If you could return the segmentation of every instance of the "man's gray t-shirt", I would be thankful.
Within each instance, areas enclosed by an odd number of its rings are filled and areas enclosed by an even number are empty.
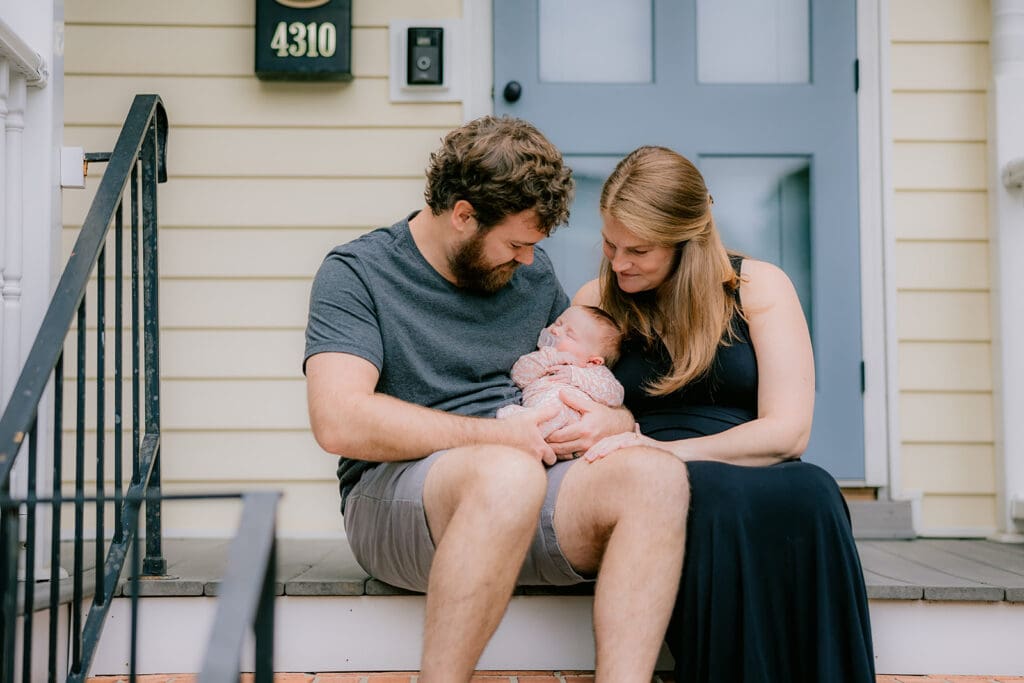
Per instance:
[[[375,391],[418,405],[467,416],[492,417],[500,406],[518,402],[521,394],[509,376],[511,366],[523,354],[535,350],[538,334],[570,304],[555,276],[548,256],[538,247],[532,265],[519,267],[508,285],[493,295],[480,295],[460,289],[443,278],[425,259],[413,240],[407,218],[390,227],[378,229],[330,251],[313,282],[306,336],[305,359],[320,352],[340,352],[356,355],[374,364],[381,374]],[[378,463],[342,458],[337,469],[343,502],[363,473]]]

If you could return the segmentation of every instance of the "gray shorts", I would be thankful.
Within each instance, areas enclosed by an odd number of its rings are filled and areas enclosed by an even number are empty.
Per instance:
[[[428,528],[423,501],[424,482],[431,466],[446,451],[440,451],[420,460],[384,463],[365,473],[349,494],[344,511],[344,522],[349,544],[358,562],[371,576],[388,584],[425,593],[435,547]],[[547,470],[548,480],[547,490],[538,525],[517,581],[517,585],[571,585],[589,580],[576,572],[564,556],[556,539],[553,521],[556,500],[562,479],[574,461],[559,461]]]

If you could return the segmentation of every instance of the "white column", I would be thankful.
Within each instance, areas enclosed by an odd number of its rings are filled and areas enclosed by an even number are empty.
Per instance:
[[[0,168],[6,168],[0,179],[0,285],[0,357],[0,404],[12,391],[41,322],[59,273],[60,207],[58,160],[62,128],[62,79],[50,81],[50,64],[62,71],[62,0],[46,2],[5,3],[0,22],[0,110]],[[51,449],[53,429],[52,395],[47,389],[38,410],[38,491],[47,496],[52,482]],[[35,565],[38,578],[48,578],[50,519],[46,506],[38,509]],[[25,494],[27,459],[20,457],[12,474],[11,491],[20,498]]]
[[[8,115],[8,105],[11,64],[0,54],[0,411],[6,404],[8,394],[7,385],[9,381],[6,370],[7,353],[5,339],[7,329],[3,291],[6,275],[6,263],[8,251],[7,240],[6,209],[6,122]]]
[[[23,178],[23,135],[25,127],[26,85],[25,78],[11,73],[8,80],[7,115],[5,123],[5,194],[4,221],[6,232],[4,248],[2,297],[3,313],[3,384],[0,388],[0,402],[5,403],[10,395],[18,378],[21,362],[21,307],[23,268],[23,219],[24,215]]]
[[[1024,256],[1024,187],[1003,181],[1007,170],[1014,160],[1024,158],[1024,8],[1024,0],[992,0],[992,35],[991,40],[992,80],[989,90],[989,163],[990,249],[993,326],[993,363],[998,505],[998,539],[1024,543],[1024,295],[1024,270],[1020,267]]]

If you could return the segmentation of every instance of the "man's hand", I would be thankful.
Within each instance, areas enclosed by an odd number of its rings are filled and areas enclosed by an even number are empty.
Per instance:
[[[559,393],[562,401],[568,406],[581,414],[581,420],[553,432],[547,438],[547,442],[560,459],[569,459],[585,452],[600,440],[605,437],[633,430],[635,423],[629,411],[624,408],[612,408],[565,390]]]
[[[495,427],[499,430],[497,442],[506,445],[518,448],[532,455],[546,465],[553,465],[557,460],[555,452],[543,439],[539,426],[557,415],[560,409],[556,402],[548,405],[535,408],[525,409],[505,418],[495,420]]]

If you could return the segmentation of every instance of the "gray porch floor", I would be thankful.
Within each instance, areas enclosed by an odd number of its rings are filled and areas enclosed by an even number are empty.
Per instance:
[[[1006,602],[1024,602],[1024,545],[1010,545],[978,540],[915,539],[857,541],[869,597],[878,600],[912,600]],[[295,596],[344,596],[401,594],[405,592],[370,577],[357,565],[345,541],[281,539],[278,546],[277,594]],[[227,562],[228,540],[202,539],[164,540],[164,553],[168,563],[168,578],[144,579],[139,587],[141,596],[215,596]],[[591,594],[592,586],[588,584],[569,589],[521,588],[519,594]],[[64,563],[72,556],[70,544],[62,544]],[[94,564],[91,546],[85,552],[87,569]],[[36,595],[45,594],[45,584],[39,584]],[[129,588],[125,585],[118,593],[128,594]]]

